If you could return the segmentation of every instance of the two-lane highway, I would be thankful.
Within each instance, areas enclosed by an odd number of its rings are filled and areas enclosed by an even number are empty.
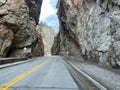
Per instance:
[[[65,66],[64,61],[63,62],[62,58],[55,56],[48,56],[50,57],[46,57],[38,58],[31,62],[26,62],[28,63],[21,64],[14,66],[9,67],[0,69],[0,90],[79,90],[76,84],[69,73]]]

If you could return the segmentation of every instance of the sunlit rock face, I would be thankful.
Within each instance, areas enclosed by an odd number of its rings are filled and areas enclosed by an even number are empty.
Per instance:
[[[24,57],[29,54],[29,56],[35,56],[30,52],[33,51],[35,47],[36,48],[36,44],[39,43],[39,37],[36,30],[36,24],[38,24],[40,11],[41,6],[42,2],[42,0],[0,0],[0,57],[4,57],[9,56],[16,57],[14,56],[19,57],[17,56],[22,57],[20,56]],[[39,52],[44,51],[40,49],[42,48],[39,48],[37,49]],[[42,41],[41,44],[43,44]],[[27,49],[24,49],[25,48]]]
[[[45,24],[41,25],[43,24],[41,24],[37,26],[37,29],[41,34],[44,46],[44,49],[45,55],[51,55],[51,48],[53,44],[54,40],[54,38],[56,35],[56,34],[53,29],[53,28]]]
[[[118,0],[59,0],[58,3],[58,15],[60,23],[60,31],[57,37],[58,40],[56,41],[54,45],[53,52],[54,53],[60,54],[67,49],[71,52],[71,55],[82,55],[85,59],[86,60],[108,64],[112,65],[114,67],[119,67],[120,65],[120,1]]]

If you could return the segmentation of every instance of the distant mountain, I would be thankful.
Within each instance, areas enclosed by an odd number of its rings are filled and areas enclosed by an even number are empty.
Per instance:
[[[45,54],[51,54],[51,48],[53,44],[54,40],[54,38],[56,35],[56,34],[53,29],[53,28],[49,26],[45,23],[41,22],[37,27],[37,30],[40,31],[44,45],[44,50]]]

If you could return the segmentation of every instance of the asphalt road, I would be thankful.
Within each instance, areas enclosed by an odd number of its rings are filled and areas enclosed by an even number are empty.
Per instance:
[[[65,63],[63,59],[62,61],[62,58],[55,56],[48,56],[50,57],[45,56],[47,57],[38,58],[31,62],[28,62],[26,63],[13,66],[0,69],[0,90],[79,90],[75,82],[74,81],[66,68],[64,63]]]

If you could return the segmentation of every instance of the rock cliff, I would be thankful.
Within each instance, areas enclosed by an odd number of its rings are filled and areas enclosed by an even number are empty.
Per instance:
[[[57,4],[58,12],[58,16],[60,23],[60,29],[59,33],[57,37],[57,41],[54,44],[52,51],[52,53],[61,54],[62,54],[67,50],[71,51],[70,52],[70,55],[75,55],[84,57],[85,60],[91,61],[99,63],[109,64],[113,66],[114,67],[119,67],[120,65],[120,0],[58,0],[58,6]]]
[[[51,53],[51,48],[53,44],[54,40],[54,38],[56,35],[56,34],[53,29],[53,28],[42,22],[37,26],[37,29],[41,34],[44,45],[45,49],[44,47],[44,51],[46,55],[50,55]]]
[[[2,57],[11,56],[16,57],[14,56],[19,57],[17,56],[22,57],[20,56],[24,57],[28,55],[29,56],[35,56],[37,55],[35,54],[31,54],[37,52],[36,51],[35,47],[36,49],[37,47],[37,51],[40,54],[36,56],[39,56],[40,56],[44,54],[44,52],[42,52],[44,48],[38,48],[39,46],[38,47],[39,43],[42,47],[43,45],[40,35],[38,37],[38,34],[36,30],[36,24],[38,24],[40,12],[41,4],[42,4],[42,0],[0,0],[0,57]],[[32,53],[31,52],[32,50]]]

